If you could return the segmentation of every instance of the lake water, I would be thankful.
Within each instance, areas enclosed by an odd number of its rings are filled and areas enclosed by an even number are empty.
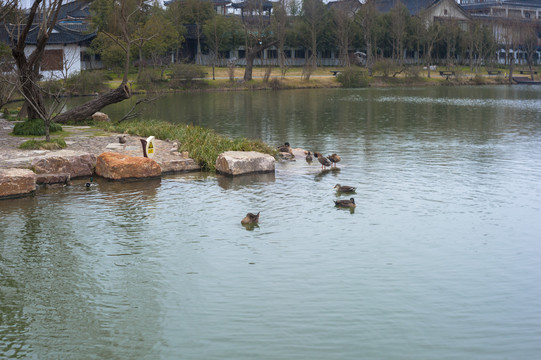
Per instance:
[[[164,97],[149,109],[146,116],[212,127],[226,135],[259,138],[277,146],[288,140],[294,147],[343,155],[339,170],[322,172],[318,163],[277,162],[276,174],[228,178],[206,173],[181,174],[150,181],[113,183],[97,179],[97,186],[85,188],[85,178],[66,188],[43,191],[37,197],[0,201],[0,358],[15,359],[435,359],[533,359],[541,357],[541,86],[501,86],[342,90],[310,90],[180,94]],[[332,187],[336,184],[357,186],[355,212],[334,208],[333,200],[351,195],[337,196]],[[239,223],[246,213],[261,211],[259,226],[248,230]],[[114,118],[130,107],[128,103],[105,109]]]

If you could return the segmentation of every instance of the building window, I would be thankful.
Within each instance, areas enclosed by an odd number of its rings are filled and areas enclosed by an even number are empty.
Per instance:
[[[447,15],[448,14],[448,10],[446,9],[444,9],[444,15]]]
[[[41,71],[48,71],[63,70],[63,49],[57,50],[45,50],[43,56],[41,66]]]
[[[284,50],[284,54],[285,58],[291,58],[291,50]]]
[[[239,59],[245,58],[246,54],[245,50],[238,50],[238,55]]]
[[[305,58],[305,50],[295,50],[295,58]]]
[[[326,59],[330,59],[332,56],[331,51],[325,50],[327,51],[322,51],[321,56],[322,58]]]
[[[278,57],[277,54],[277,50],[267,50],[267,58],[270,59],[276,59]]]

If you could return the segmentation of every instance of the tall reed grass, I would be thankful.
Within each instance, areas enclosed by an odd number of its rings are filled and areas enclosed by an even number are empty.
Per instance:
[[[141,120],[138,119],[126,121],[121,123],[101,123],[97,125],[108,131],[120,132],[143,137],[154,136],[159,139],[179,140],[180,144],[179,151],[187,151],[193,159],[199,163],[203,170],[216,171],[215,164],[217,158],[220,153],[227,151],[256,151],[273,155],[277,154],[276,149],[266,144],[260,140],[252,140],[245,138],[241,138],[233,139],[217,134],[214,130],[197,126],[180,124],[173,124],[165,121],[153,120]]]

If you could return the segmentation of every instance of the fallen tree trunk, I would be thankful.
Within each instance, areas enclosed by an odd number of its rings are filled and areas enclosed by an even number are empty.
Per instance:
[[[99,96],[97,98],[90,101],[77,107],[62,113],[53,118],[53,121],[60,124],[69,122],[80,122],[89,119],[96,112],[108,105],[125,100],[131,97],[131,92],[127,84],[123,83],[117,88]]]

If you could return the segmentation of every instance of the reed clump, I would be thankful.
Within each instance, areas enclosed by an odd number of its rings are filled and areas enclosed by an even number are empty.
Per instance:
[[[164,121],[154,120],[143,120],[136,119],[118,123],[101,123],[97,125],[108,131],[124,133],[143,137],[154,136],[159,139],[177,140],[180,143],[179,152],[187,151],[193,159],[199,163],[203,170],[212,171],[216,171],[215,164],[218,155],[226,151],[256,151],[273,155],[277,154],[276,149],[266,144],[260,140],[253,140],[245,138],[232,139],[221,135],[210,129],[192,125],[179,124],[175,124]]]

